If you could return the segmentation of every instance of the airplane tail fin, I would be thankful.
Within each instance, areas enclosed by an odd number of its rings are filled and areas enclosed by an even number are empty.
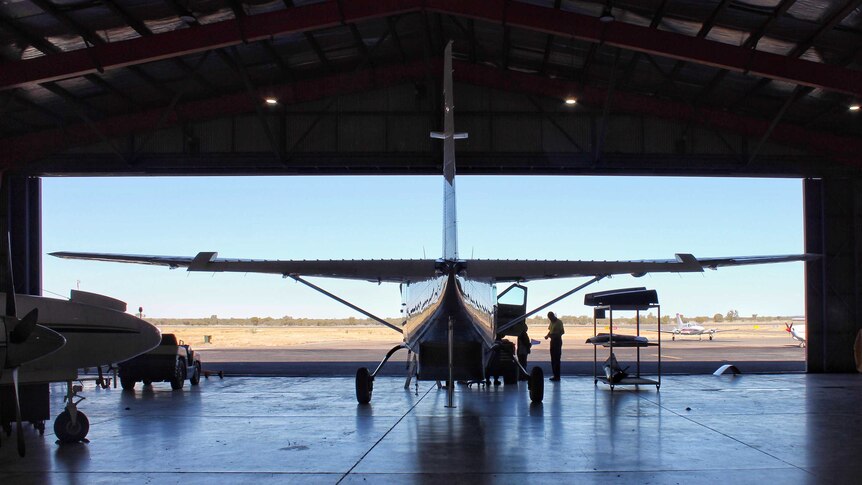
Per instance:
[[[454,133],[454,114],[452,68],[452,40],[446,46],[444,57],[444,132],[431,132],[431,138],[442,139],[444,143],[443,152],[444,198],[443,243],[443,258],[449,260],[458,260],[455,178],[455,153],[454,140],[459,139],[467,139],[467,133]]]
[[[677,325],[680,329],[681,328],[684,326],[681,315],[678,312],[676,315],[676,319]]]

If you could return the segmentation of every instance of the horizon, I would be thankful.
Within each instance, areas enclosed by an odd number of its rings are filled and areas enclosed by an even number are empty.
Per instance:
[[[151,318],[194,318],[213,314],[239,318],[262,317],[348,318],[359,314],[302,285],[273,275],[191,273],[141,265],[61,260],[46,255],[59,250],[191,256],[200,251],[218,251],[221,257],[283,259],[353,259],[436,258],[442,251],[442,177],[436,176],[43,178],[43,287],[46,293],[65,294],[75,287],[125,300],[133,313],[140,305]],[[523,176],[463,176],[458,176],[459,251],[462,258],[541,259],[666,259],[679,252],[704,257],[802,253],[802,182],[797,179],[740,179],[647,177]],[[562,314],[585,315],[590,310],[582,305],[584,293],[641,285],[658,290],[663,315],[717,313],[804,315],[803,263],[784,263],[706,271],[703,275],[657,274],[636,278],[623,275],[601,281],[548,309]],[[400,305],[398,285],[314,278],[316,284],[384,318],[397,318]],[[587,280],[577,279],[528,282],[530,309]],[[499,293],[509,285],[500,283]]]

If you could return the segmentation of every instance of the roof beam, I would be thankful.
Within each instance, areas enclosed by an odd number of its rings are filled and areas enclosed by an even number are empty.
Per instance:
[[[183,29],[125,41],[114,42],[49,56],[0,64],[0,89],[84,75],[102,69],[110,69],[160,60],[233,45],[246,41],[254,42],[277,35],[315,30],[338,25],[408,12],[431,11],[477,19],[502,25],[505,0],[489,0],[482,2],[461,2],[454,0],[356,0],[339,6],[337,2],[330,1],[204,25],[194,29]],[[832,65],[819,63],[659,30],[622,22],[602,23],[599,18],[511,1],[506,8],[506,25],[540,32],[583,40],[666,57],[862,97],[862,72]]]
[[[0,167],[26,168],[25,162],[39,159],[67,148],[73,143],[80,145],[99,141],[94,135],[94,127],[104,136],[110,138],[149,131],[165,113],[161,108],[136,113],[119,115],[96,121],[91,126],[80,124],[0,140],[5,148],[0,154]],[[421,60],[412,63],[300,81],[271,88],[281,102],[291,104],[356,93],[409,82],[418,82],[439,72],[441,63],[439,59]],[[698,123],[717,129],[753,137],[762,137],[770,128],[770,120],[744,116],[712,108],[695,109],[687,104],[616,90],[610,108],[616,111]],[[607,89],[590,86],[581,86],[574,82],[561,79],[553,79],[512,71],[506,71],[486,66],[455,61],[454,79],[467,83],[505,91],[563,99],[572,92],[578,92],[579,103],[591,106],[602,106],[608,97]],[[775,123],[769,138],[777,142],[804,148],[858,166],[862,145],[861,139],[807,129],[796,125]],[[186,122],[250,113],[256,109],[246,91],[209,99],[190,101],[177,105],[164,122],[165,126]]]
[[[708,19],[702,24],[701,28],[696,35],[697,39],[702,39],[706,37],[714,26],[717,18],[725,9],[730,2],[730,0],[722,0],[722,2],[714,9]],[[676,81],[676,77],[685,65],[685,61],[678,60],[674,65],[669,75],[669,79],[653,93],[657,94],[674,85]]]
[[[814,45],[821,36],[836,26],[855,10],[862,2],[862,0],[851,0],[844,5],[844,7],[830,17],[827,22],[821,25],[816,32],[795,47],[787,56],[790,58],[798,58]],[[735,107],[743,103],[773,81],[768,78],[761,78],[755,85],[744,93],[733,105]],[[838,63],[838,65],[847,65],[842,63]]]

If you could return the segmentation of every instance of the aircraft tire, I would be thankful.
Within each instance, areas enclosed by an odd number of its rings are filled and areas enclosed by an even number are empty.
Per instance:
[[[131,378],[127,377],[121,377],[120,380],[121,386],[123,390],[134,390],[137,381]]]
[[[177,359],[175,363],[175,367],[173,375],[170,381],[171,387],[174,390],[178,390],[182,389],[184,385],[185,375],[185,362],[181,359]]]
[[[530,400],[534,403],[542,403],[544,392],[544,378],[543,371],[539,366],[534,366],[531,372],[528,383]]]
[[[373,381],[367,368],[363,367],[357,370],[356,377],[356,397],[359,404],[368,404],[371,399],[373,388]]]
[[[189,380],[191,385],[193,386],[197,386],[200,382],[201,371],[201,367],[200,363],[196,363],[194,367],[194,370],[192,375]]]
[[[71,416],[68,411],[64,411],[55,418],[54,427],[55,434],[61,443],[74,443],[82,441],[87,435],[89,430],[89,421],[85,414],[79,411],[77,413],[76,425],[72,425]]]

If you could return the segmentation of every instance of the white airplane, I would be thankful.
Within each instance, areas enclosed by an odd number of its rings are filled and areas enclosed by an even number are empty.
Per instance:
[[[489,368],[493,367],[508,382],[517,384],[517,371],[527,372],[505,350],[499,339],[504,335],[518,335],[527,317],[605,277],[618,274],[643,275],[654,272],[703,272],[705,268],[808,260],[817,256],[803,255],[696,258],[690,254],[677,254],[674,259],[658,260],[612,261],[489,260],[461,258],[458,249],[455,178],[455,140],[466,138],[468,134],[455,132],[452,72],[452,42],[446,46],[444,61],[444,132],[432,132],[431,137],[443,140],[443,255],[436,259],[384,260],[263,260],[218,258],[216,252],[201,252],[192,257],[72,252],[54,252],[53,257],[157,265],[206,272],[251,272],[277,274],[303,283],[403,334],[403,343],[389,351],[375,371],[359,368],[356,375],[356,399],[362,404],[370,402],[375,377],[387,360],[400,348],[412,352],[411,364],[406,387],[411,379],[446,382],[449,408],[453,406],[453,384],[456,380],[485,381]],[[393,325],[307,281],[304,277],[338,278],[400,283],[404,320],[401,325]],[[588,276],[592,279],[557,298],[528,312],[526,308],[526,288],[516,283],[531,280]],[[529,374],[529,395],[534,403],[543,399],[544,380],[541,368],[535,366]],[[498,301],[497,283],[516,282],[500,294]]]
[[[58,382],[65,383],[67,388],[64,410],[56,416],[53,427],[56,436],[63,444],[83,441],[89,432],[89,419],[77,406],[82,385],[74,385],[80,369],[106,366],[126,360],[146,352],[158,346],[162,335],[156,326],[127,313],[125,302],[98,294],[72,290],[70,301],[22,294],[17,296],[18,306],[26,311],[37,311],[40,324],[65,338],[65,344],[54,353],[20,366],[18,380],[20,385]],[[0,375],[0,385],[11,384],[10,378]],[[44,422],[33,423],[40,431],[44,432]]]
[[[792,318],[793,322],[789,323],[785,323],[786,331],[791,334],[791,337],[799,343],[799,347],[803,348],[806,347],[806,327],[804,324],[804,318]],[[794,328],[794,324],[799,321],[803,321],[803,325],[799,325]]]
[[[699,336],[699,340],[702,340],[702,335],[708,335],[709,340],[713,340],[714,334],[723,331],[727,331],[731,329],[723,329],[707,328],[692,322],[683,322],[682,317],[678,312],[676,318],[677,326],[670,330],[662,330],[661,333],[668,333],[672,334],[672,340],[675,340],[676,336]]]

